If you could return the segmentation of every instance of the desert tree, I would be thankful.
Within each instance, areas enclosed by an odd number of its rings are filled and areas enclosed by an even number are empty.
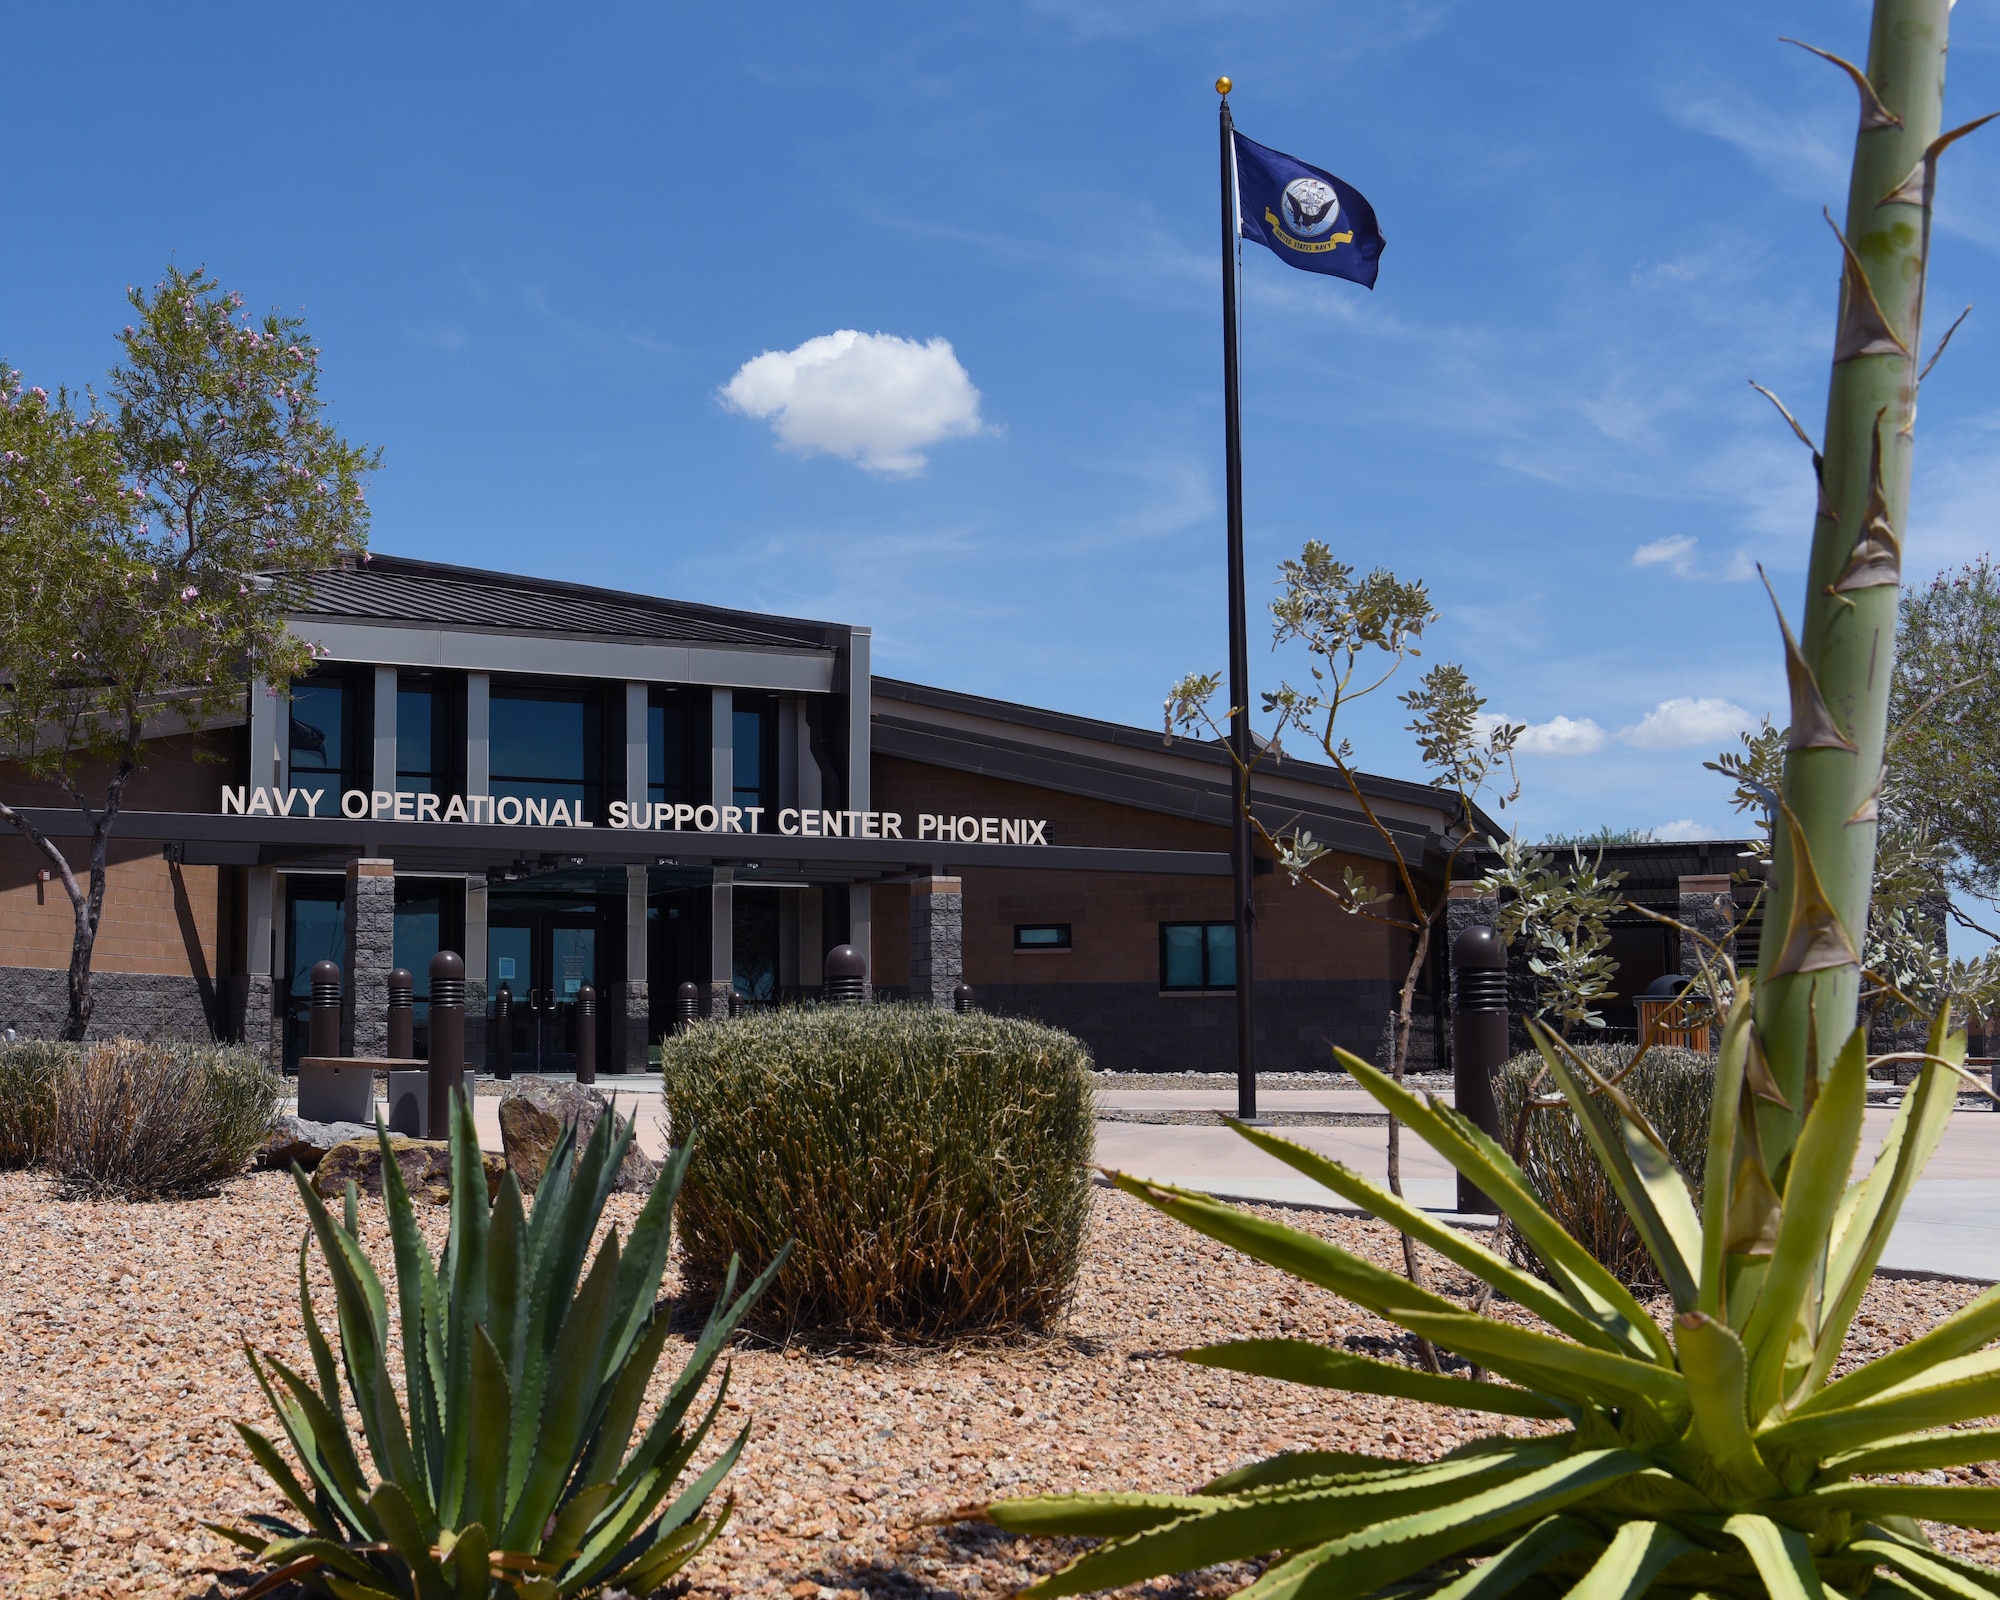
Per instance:
[[[1386,690],[1406,662],[1420,657],[1421,636],[1438,614],[1424,584],[1378,568],[1362,577],[1317,540],[1280,567],[1281,594],[1272,604],[1274,645],[1301,644],[1311,665],[1304,687],[1287,682],[1263,699],[1263,710],[1276,720],[1269,741],[1252,760],[1281,759],[1286,732],[1296,730],[1318,747],[1339,774],[1366,823],[1383,843],[1392,882],[1385,888],[1344,862],[1337,881],[1331,875],[1332,851],[1302,826],[1254,824],[1295,886],[1309,886],[1343,911],[1403,933],[1410,942],[1391,1017],[1388,1071],[1399,1084],[1407,1066],[1416,990],[1430,954],[1459,855],[1474,837],[1479,796],[1490,793],[1502,808],[1519,796],[1513,754],[1521,728],[1485,713],[1485,703],[1460,665],[1434,664],[1398,700],[1412,715],[1408,724],[1431,785],[1451,796],[1450,815],[1438,859],[1411,859],[1411,838],[1384,819],[1361,780],[1344,716],[1360,701]],[[1205,731],[1218,739],[1230,713],[1213,712],[1220,674],[1197,674],[1176,683],[1165,702],[1167,735]],[[1399,1124],[1391,1118],[1387,1138],[1387,1174],[1392,1193],[1402,1195]],[[1419,1275],[1414,1245],[1404,1236],[1406,1268]]]
[[[83,1038],[92,1017],[91,961],[105,911],[108,849],[131,778],[145,765],[145,741],[241,712],[247,679],[282,686],[311,666],[312,648],[285,623],[302,598],[302,578],[364,548],[368,513],[361,483],[380,455],[345,441],[325,416],[319,354],[301,318],[273,311],[254,318],[207,274],[171,268],[153,288],[127,291],[134,319],[123,331],[104,400],[24,387],[20,374],[0,366],[0,757],[52,789],[85,823],[80,850],[41,827],[29,806],[0,803],[0,820],[20,831],[60,880],[75,913],[64,1037]]]

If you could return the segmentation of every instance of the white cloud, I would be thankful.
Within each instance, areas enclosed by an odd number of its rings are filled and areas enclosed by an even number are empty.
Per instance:
[[[807,340],[793,351],[767,351],[745,363],[718,394],[725,407],[744,415],[768,421],[782,446],[802,455],[829,454],[852,460],[869,471],[910,476],[926,466],[924,449],[943,440],[987,432],[980,415],[980,395],[945,338],[925,342],[846,329]]]
[[[1607,741],[1608,735],[1600,725],[1590,718],[1575,719],[1559,715],[1544,723],[1528,725],[1518,741],[1516,748],[1523,753],[1563,756],[1589,754],[1599,750]]]
[[[1642,568],[1657,565],[1667,565],[1676,576],[1688,577],[1693,569],[1693,553],[1698,542],[1694,536],[1682,534],[1666,536],[1639,546],[1633,553],[1632,564]]]
[[[1560,715],[1540,724],[1526,724],[1516,743],[1516,751],[1525,754],[1564,756],[1592,754],[1603,746],[1610,737],[1601,726],[1589,718],[1576,719]],[[1513,723],[1513,719],[1503,714],[1490,712],[1479,715],[1478,725],[1482,734],[1503,723]]]
[[[1757,718],[1727,699],[1682,697],[1662,701],[1636,723],[1620,730],[1618,737],[1627,744],[1644,749],[1664,749],[1703,745],[1720,746],[1731,742],[1741,730],[1754,726]]]
[[[1650,830],[1653,839],[1665,842],[1682,841],[1713,840],[1722,837],[1718,830],[1707,824],[1684,818],[1661,825]]]

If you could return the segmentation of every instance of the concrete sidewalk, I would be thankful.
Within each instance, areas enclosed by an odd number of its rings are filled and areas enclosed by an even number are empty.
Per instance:
[[[1904,1207],[1881,1266],[1890,1272],[2000,1282],[2000,1116],[1978,1110],[1955,1113],[1934,1159]],[[1348,1209],[1339,1197],[1266,1155],[1226,1127],[1098,1122],[1098,1163],[1157,1181],[1242,1200]],[[1344,1164],[1376,1184],[1386,1185],[1385,1135],[1379,1127],[1284,1127],[1272,1131]],[[1456,1203],[1456,1173],[1408,1129],[1401,1140],[1405,1197],[1428,1211],[1449,1214]],[[1857,1172],[1868,1170],[1894,1116],[1888,1109],[1867,1110]],[[1465,1218],[1476,1226],[1487,1219]]]

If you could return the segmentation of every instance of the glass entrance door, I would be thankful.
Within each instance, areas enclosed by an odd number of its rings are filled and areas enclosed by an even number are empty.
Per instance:
[[[494,911],[488,930],[488,1012],[494,1018],[501,986],[506,985],[512,999],[512,1068],[519,1072],[574,1072],[579,1019],[578,994],[584,985],[596,986],[596,918],[593,908],[508,909]]]

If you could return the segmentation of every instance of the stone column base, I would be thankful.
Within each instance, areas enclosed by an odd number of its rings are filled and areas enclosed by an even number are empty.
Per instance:
[[[727,1019],[730,1014],[730,1003],[733,992],[733,983],[714,979],[708,986],[708,1017],[713,1020]]]
[[[617,987],[619,992],[616,1002],[621,1008],[614,1019],[614,1058],[627,1072],[645,1072],[648,1068],[648,1051],[650,1044],[650,986],[648,980],[632,979]]]
[[[962,931],[963,925],[962,879],[956,877],[934,876],[917,878],[910,887],[910,1000],[949,1009],[954,989],[963,981]]]
[[[395,880],[392,860],[365,858],[348,862],[345,947],[342,978],[342,1049],[346,1055],[381,1058],[387,1055],[387,977],[393,966]]]

